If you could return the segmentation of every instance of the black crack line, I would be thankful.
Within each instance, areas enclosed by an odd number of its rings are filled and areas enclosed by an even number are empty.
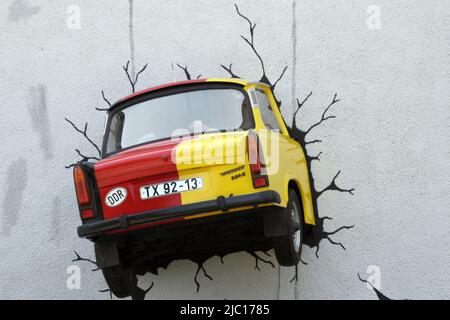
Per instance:
[[[137,72],[135,76],[131,75],[129,71],[130,60],[129,62],[128,60],[125,66],[123,66],[123,69],[131,86],[132,92],[133,93],[135,93],[135,89],[137,82],[138,84],[139,76],[140,74],[145,71],[148,65],[149,64],[146,64]]]
[[[105,97],[105,94],[103,90],[101,91],[102,97],[104,101],[108,106],[108,108],[101,108],[95,107],[95,110],[100,111],[108,111],[112,106],[111,102]]]
[[[192,80],[192,76],[189,71],[188,68],[188,66],[184,66],[184,67],[181,65],[177,63],[176,65],[185,73],[186,80]],[[196,79],[200,79],[201,75],[202,74],[200,74],[195,77]]]
[[[298,282],[298,264],[297,264],[293,267],[295,267],[295,272],[293,278],[288,282],[290,283],[295,282],[293,281]],[[298,263],[302,263],[304,265],[308,265],[308,263],[307,263],[301,259],[300,258],[300,262]]]
[[[307,245],[312,248],[316,248],[315,254],[318,259],[319,257],[320,244],[324,239],[328,240],[331,244],[339,246],[344,250],[346,250],[345,246],[340,242],[338,242],[329,237],[332,235],[334,235],[343,230],[348,230],[353,228],[353,225],[347,226],[342,226],[331,232],[324,231],[324,220],[333,220],[329,217],[318,218],[316,225],[316,229],[311,236],[305,237],[304,242]]]
[[[261,271],[261,270],[258,263],[260,261],[266,264],[268,264],[272,266],[272,268],[275,268],[275,266],[272,261],[265,259],[258,255],[256,252],[252,251],[245,251],[249,254],[255,258],[255,269],[259,271]]]
[[[72,262],[83,261],[88,262],[95,265],[97,267],[94,269],[91,270],[93,271],[97,271],[101,269],[100,267],[99,269],[97,262],[93,260],[86,258],[81,257],[77,252],[78,251],[74,251],[76,258],[73,259]]]
[[[239,7],[235,3],[235,9],[237,14],[248,23],[249,27],[249,36],[240,35],[241,39],[243,39],[245,43],[249,46],[259,61],[261,66],[262,74],[260,81],[267,84],[274,90],[279,81],[281,80],[287,70],[287,66],[285,66],[277,80],[273,83],[269,80],[267,76],[265,67],[265,63],[261,55],[255,46],[255,39],[254,39],[256,23],[254,23],[246,16],[240,12]],[[232,63],[228,68],[223,65],[220,66],[227,71],[232,77],[237,77],[231,70]],[[277,101],[280,107],[282,102],[277,100]]]
[[[314,160],[320,161],[321,152],[315,155],[308,154],[307,145],[321,142],[321,139],[306,140],[307,135],[310,134],[313,129],[318,127],[326,121],[337,117],[333,115],[328,115],[329,110],[341,100],[337,98],[337,94],[334,95],[332,100],[325,108],[322,113],[321,118],[307,129],[303,131],[297,124],[297,116],[299,112],[303,110],[305,104],[312,95],[312,90],[301,102],[297,97],[297,108],[294,114],[292,125],[290,131],[291,135],[303,148],[306,159],[308,169],[313,201],[314,212],[316,220],[316,224],[314,231],[311,235],[305,236],[304,243],[312,248],[316,248],[315,254],[317,258],[319,253],[321,240],[327,239],[331,244],[340,246],[341,248],[345,250],[345,246],[340,242],[333,240],[330,236],[334,235],[342,230],[353,228],[355,226],[343,226],[331,232],[324,231],[324,221],[332,219],[329,217],[320,217],[318,213],[318,199],[324,192],[333,190],[336,191],[348,193],[352,195],[354,194],[354,188],[346,189],[339,187],[336,182],[337,177],[340,175],[341,171],[336,174],[328,186],[323,189],[318,191],[315,185],[314,177],[312,173],[311,164]]]
[[[87,161],[91,159],[98,160],[101,156],[101,152],[99,146],[95,143],[93,141],[88,135],[87,132],[88,126],[88,122],[86,122],[83,129],[78,128],[72,121],[67,118],[63,118],[79,133],[83,135],[82,136],[97,150],[98,156],[87,156],[81,153],[79,149],[75,149],[76,152],[82,159],[77,162],[77,163],[73,163],[64,167],[68,169],[72,167],[76,165],[76,164],[82,161]]]
[[[144,300],[147,294],[153,287],[154,286],[154,282],[152,282],[150,286],[146,289],[145,290],[140,288],[141,287],[136,287],[136,288],[134,292],[131,297],[132,297],[132,300]]]
[[[240,77],[235,74],[232,70],[232,65],[234,64],[230,63],[228,67],[222,64],[223,65],[220,65],[224,70],[228,72],[231,77],[231,78],[235,78],[240,79]]]
[[[153,281],[150,286],[146,289],[144,290],[137,286],[132,294],[132,299],[135,300],[144,300],[147,293],[153,288],[154,284]],[[91,270],[94,272],[102,269],[98,266],[97,262],[91,259],[81,257],[77,252],[78,251],[74,251],[76,257],[71,261],[74,262],[82,261],[90,263],[96,266],[96,268]],[[99,292],[104,293],[108,292],[110,296],[110,299],[112,299],[112,294],[111,290],[109,288],[105,289],[99,290]],[[205,274],[205,275],[209,277],[209,276]]]
[[[366,284],[369,284],[375,292],[379,300],[393,300],[382,293],[370,282],[362,278],[359,273],[357,273],[359,280]]]
[[[238,7],[235,3],[235,8],[238,15],[242,18],[248,22],[249,26],[250,39],[242,35],[240,35],[243,40],[248,44],[254,53],[257,57],[260,63],[263,75],[262,75],[261,79],[267,79],[266,74],[264,61],[259,53],[256,49],[254,45],[254,30],[256,26],[256,23],[254,23],[247,17],[240,12]]]
[[[203,265],[205,261],[195,262],[194,260],[195,264],[196,262],[198,267],[197,269],[194,277],[194,281],[196,285],[196,292],[198,293],[200,289],[200,283],[198,282],[198,278],[197,278],[200,271],[200,270],[203,272],[204,276],[208,278],[208,279],[212,281],[213,279],[206,271]]]
[[[329,185],[320,191],[317,191],[317,197],[320,197],[324,192],[333,190],[336,191],[350,193],[348,194],[354,195],[354,192],[355,188],[345,189],[344,189],[340,187],[336,184],[336,180],[340,173],[341,173],[340,169],[337,174],[334,177]],[[315,159],[315,157],[312,157],[312,159]]]
[[[113,295],[111,290],[109,288],[107,289],[98,290],[98,292],[103,293],[109,293],[110,298],[111,300],[113,299]]]
[[[337,99],[337,92],[333,97],[333,99],[331,103],[325,108],[322,114],[321,119],[312,125],[311,125],[309,129],[306,130],[305,135],[308,135],[312,130],[320,125],[324,122],[330,119],[334,119],[337,117],[333,115],[327,115],[327,113],[330,109],[330,108],[336,104],[341,100],[339,99]]]
[[[99,156],[101,156],[101,152],[99,146],[95,143],[92,140],[88,135],[87,132],[88,126],[88,122],[85,123],[84,128],[85,129],[79,129],[72,121],[67,118],[63,118],[79,133],[82,134],[85,139],[95,148],[98,153]]]

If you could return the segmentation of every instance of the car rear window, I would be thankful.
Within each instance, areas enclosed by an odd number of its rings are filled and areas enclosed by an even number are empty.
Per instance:
[[[252,127],[253,120],[245,91],[238,88],[227,88],[204,88],[180,92],[148,99],[126,107],[110,114],[106,134],[105,153],[109,154],[138,145],[162,139],[187,135],[223,131],[245,130]]]

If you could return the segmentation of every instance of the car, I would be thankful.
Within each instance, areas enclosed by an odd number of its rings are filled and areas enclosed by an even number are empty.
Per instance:
[[[300,261],[304,228],[316,225],[308,166],[302,146],[289,135],[289,130],[281,114],[270,85],[233,78],[210,78],[171,83],[136,92],[116,102],[107,112],[101,159],[95,162],[85,161],[74,166],[73,175],[81,222],[77,234],[94,242],[96,260],[111,291],[119,298],[131,295],[137,283],[137,275],[166,266],[175,259],[204,260],[215,255],[223,256],[233,252],[245,251],[249,252],[274,250],[278,263],[283,266],[294,266]]]

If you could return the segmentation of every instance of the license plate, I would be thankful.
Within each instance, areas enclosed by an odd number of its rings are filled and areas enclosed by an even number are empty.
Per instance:
[[[190,178],[181,180],[171,181],[166,182],[158,184],[143,186],[140,189],[140,196],[142,200],[173,194],[188,191],[194,190],[198,190],[203,188],[203,179],[199,177],[194,178]]]

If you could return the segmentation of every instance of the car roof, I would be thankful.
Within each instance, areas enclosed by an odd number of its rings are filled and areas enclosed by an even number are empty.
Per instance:
[[[131,99],[151,92],[155,92],[160,90],[182,86],[199,83],[225,83],[238,84],[244,86],[250,83],[249,81],[237,78],[207,78],[203,79],[199,79],[182,81],[163,84],[138,91],[122,98],[116,102],[110,107],[108,111],[110,111],[114,109],[120,104]]]

